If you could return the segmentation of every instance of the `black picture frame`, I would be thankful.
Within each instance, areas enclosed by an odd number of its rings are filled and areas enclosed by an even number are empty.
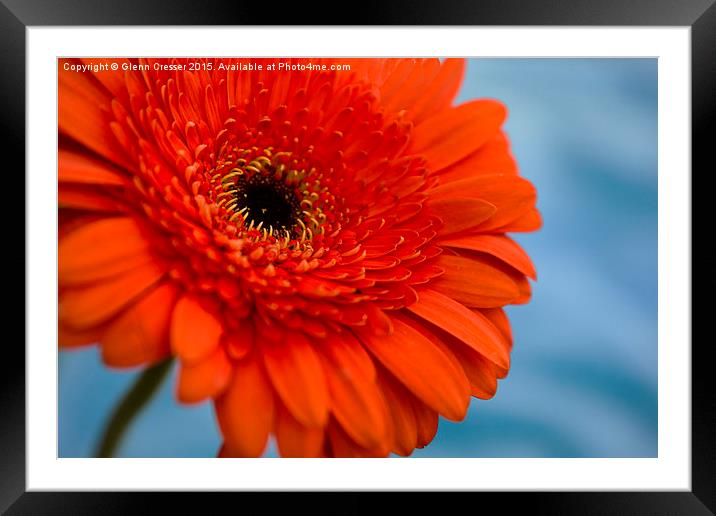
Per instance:
[[[101,25],[274,25],[300,23],[342,25],[520,25],[691,26],[692,118],[692,276],[703,280],[692,284],[692,488],[691,492],[485,493],[452,494],[455,504],[497,505],[510,513],[527,502],[531,514],[713,514],[716,509],[716,446],[713,438],[716,425],[716,385],[708,355],[714,337],[694,331],[705,327],[705,318],[711,306],[704,292],[715,285],[705,266],[712,263],[704,240],[695,238],[713,218],[705,206],[705,178],[715,170],[711,139],[716,119],[716,0],[568,0],[481,0],[442,0],[438,2],[362,2],[349,10],[350,18],[334,9],[311,9],[304,3],[297,2],[284,8],[267,8],[266,4],[231,1],[81,0],[0,0],[0,140],[4,161],[5,172],[6,205],[9,197],[21,202],[17,209],[25,213],[25,200],[24,167],[25,119],[25,31],[28,26]],[[2,365],[0,409],[0,509],[10,515],[39,514],[129,514],[153,510],[189,512],[193,505],[184,493],[25,493],[25,354],[16,337],[5,336]],[[432,502],[419,492],[394,500],[377,493],[348,493],[338,506],[325,502],[323,493],[297,493],[290,496],[291,503],[303,503],[335,513],[372,511],[378,502],[386,510],[395,504],[407,513],[407,504],[428,508]],[[25,231],[9,216],[3,229],[8,243],[20,250],[9,253],[8,279],[19,278],[17,271],[25,266]],[[190,496],[192,503],[199,496],[203,508],[211,495],[211,503],[228,501],[227,497],[243,497],[241,503],[254,503],[255,495],[246,493],[227,494],[203,493]],[[25,304],[8,297],[6,321],[19,321]],[[479,503],[463,498],[479,496]],[[286,500],[286,494],[269,503]]]

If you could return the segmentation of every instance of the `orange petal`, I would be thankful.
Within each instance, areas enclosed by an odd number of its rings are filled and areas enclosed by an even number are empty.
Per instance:
[[[484,234],[473,234],[440,239],[439,244],[451,247],[474,250],[484,252],[495,256],[529,277],[536,279],[536,271],[531,260],[525,251],[513,240],[506,235]]]
[[[508,352],[512,351],[513,343],[513,339],[509,321],[503,308],[482,308],[480,309],[474,309],[480,311],[484,315],[499,329],[505,338],[504,341],[506,345]],[[496,375],[499,380],[506,377],[510,369],[494,366]]]
[[[59,182],[67,182],[97,185],[124,186],[127,182],[121,172],[110,164],[101,161],[88,155],[64,149],[60,149],[58,153],[58,178]]]
[[[543,224],[541,214],[536,208],[533,208],[518,218],[499,228],[500,231],[509,232],[528,232],[537,230],[541,228]]]
[[[60,323],[58,326],[58,344],[60,348],[74,348],[91,345],[98,343],[106,328],[100,327],[94,327],[84,330],[77,330],[67,327]]]
[[[442,341],[442,345],[447,347],[451,350],[452,356],[458,360],[470,383],[472,395],[481,399],[488,399],[494,396],[497,388],[497,379],[504,378],[509,370],[509,367],[502,367],[497,365],[456,338],[446,334],[441,335]],[[506,348],[509,352],[511,345],[505,342]]]
[[[367,322],[374,330],[376,334],[383,335],[389,335],[393,331],[391,318],[381,309],[373,304],[367,304],[365,308],[368,319]]]
[[[238,456],[239,455],[229,448],[231,447],[228,444],[224,442],[221,446],[219,451],[217,455],[218,458],[234,458]]]
[[[126,211],[126,208],[120,203],[111,197],[100,192],[96,188],[83,185],[73,185],[66,183],[61,183],[58,187],[58,202],[59,208],[69,208],[100,212],[114,213]]]
[[[451,298],[432,290],[427,289],[419,291],[419,301],[411,305],[407,309],[452,335],[499,366],[504,367],[509,367],[509,357],[501,333],[484,315],[477,311],[472,311]]]
[[[169,353],[169,327],[170,319],[177,293],[175,287],[170,284],[164,284],[159,286],[131,306],[115,320],[110,324],[102,339],[102,358],[106,364],[116,367],[130,367],[153,363],[166,357]]]
[[[232,378],[227,389],[215,402],[215,408],[221,431],[225,439],[226,451],[230,456],[245,457],[258,457],[263,453],[273,424],[274,414],[274,395],[256,352],[245,359],[235,364]]]
[[[101,266],[93,267],[88,267],[82,270],[76,270],[69,274],[58,278],[59,284],[64,287],[80,286],[111,278],[118,275],[128,273],[133,269],[151,263],[154,259],[149,253],[138,253]]]
[[[519,295],[511,301],[511,304],[523,304],[528,302],[531,297],[531,286],[529,281],[524,274],[508,264],[492,255],[478,251],[466,250],[458,250],[461,256],[466,259],[472,259],[500,271],[511,278],[513,282],[517,287]]]
[[[161,279],[164,273],[163,267],[155,262],[151,262],[109,280],[99,283],[84,287],[68,289],[63,292],[59,301],[59,318],[64,323],[76,329],[83,329],[98,325],[106,321],[115,315],[128,304]]]
[[[125,58],[112,58],[112,63],[116,63],[118,67],[117,71],[104,69],[97,72],[93,72],[94,77],[115,97],[120,97],[127,94],[126,83],[124,77],[123,66],[130,64],[129,60]],[[89,58],[81,58],[82,63],[89,65],[107,64],[107,59]]]
[[[412,395],[410,398],[415,417],[417,434],[416,447],[421,449],[431,442],[437,433],[438,423],[438,414],[424,403]]]
[[[379,448],[367,449],[354,442],[337,421],[331,420],[326,429],[332,452],[333,457],[346,458],[376,458],[385,457],[390,451],[386,448]]]
[[[442,111],[415,127],[412,137],[410,153],[421,154],[426,158],[429,169],[434,173],[464,158],[482,146],[496,134],[506,117],[506,110],[503,104],[493,100],[478,99]]]
[[[431,407],[449,419],[459,421],[464,417],[469,401],[469,390],[465,388],[464,374],[456,369],[448,357],[443,353],[426,337],[398,318],[394,318],[394,332],[389,336],[377,337],[368,330],[361,329],[360,337],[362,342],[374,356],[415,395]]]
[[[523,304],[528,303],[531,298],[531,286],[528,280],[523,276],[516,276],[516,275],[512,277],[518,286],[520,294],[513,302],[515,304]]]
[[[464,345],[456,339],[447,341],[454,355],[460,363],[470,383],[472,395],[481,399],[489,399],[493,397],[497,388],[497,375],[498,367],[475,350]]]
[[[454,198],[444,198],[435,200],[431,200],[426,204],[430,213],[440,218],[443,223],[439,230],[439,235],[449,235],[475,227],[490,218],[496,211],[496,207],[490,203],[479,199],[463,197],[458,197]]]
[[[438,74],[440,67],[440,61],[435,58],[416,60],[405,60],[397,66],[382,86],[382,104],[386,112],[396,113],[405,110],[409,111],[406,115],[410,118],[411,108],[422,99],[424,89]]]
[[[457,59],[445,59],[441,64],[440,70],[432,81],[428,88],[424,90],[419,98],[418,102],[411,107],[408,114],[416,125],[420,124],[423,120],[448,107],[455,97],[462,82],[465,70],[465,59],[459,58]]]
[[[239,360],[245,356],[254,348],[255,340],[254,324],[250,317],[246,317],[238,322],[238,328],[232,328],[225,333],[223,337],[223,344],[227,350],[229,356],[235,360]]]
[[[111,96],[90,74],[67,71],[63,70],[64,60],[60,60],[58,76],[58,124],[60,131],[68,135],[98,154],[125,168],[131,169],[129,162],[110,128],[111,119],[109,112],[111,101]]]
[[[399,383],[386,374],[379,375],[380,384],[393,426],[393,437],[391,451],[402,456],[409,456],[413,451],[417,443],[417,432],[415,416],[410,399],[412,395]]]
[[[309,428],[300,424],[282,404],[278,405],[276,413],[276,420],[275,431],[278,449],[281,456],[286,457],[300,458],[309,457],[318,457],[322,454],[324,439],[324,432],[323,428]]]
[[[376,378],[376,370],[372,359],[355,336],[346,331],[339,334],[335,334],[328,340],[324,341],[320,349],[322,355],[332,363],[340,365],[348,370],[356,377],[362,379],[372,380]]]
[[[435,328],[426,326],[419,317],[411,316],[405,319],[407,323],[426,337],[439,349],[448,357],[453,364],[456,370],[459,370],[461,374],[461,379],[464,379],[465,385],[465,389],[469,391],[473,390],[462,363],[457,357],[453,350],[454,346],[448,346],[447,342],[466,348],[463,342],[443,332],[439,332]],[[493,365],[493,370],[498,367]]]
[[[473,177],[479,174],[486,174],[505,173],[514,174],[518,172],[517,164],[510,150],[509,142],[503,131],[500,131],[479,149],[458,162],[440,171],[440,179],[443,184]]]
[[[100,220],[106,217],[105,215],[95,213],[91,214],[85,213],[81,211],[68,209],[58,209],[58,239],[60,243],[65,236],[78,229],[93,222]]]
[[[370,360],[357,339],[336,336],[323,344],[321,356],[322,357],[331,400],[331,411],[341,425],[354,441],[365,448],[380,447],[385,438],[386,430],[383,401],[375,379],[375,373],[366,372],[362,363],[365,359]],[[359,355],[363,355],[360,359],[356,360]]]
[[[180,366],[177,390],[177,397],[180,402],[187,403],[197,403],[217,396],[225,389],[231,377],[232,365],[223,347],[217,346],[211,354],[193,365],[184,363]]]
[[[302,424],[309,427],[323,427],[327,422],[329,401],[324,372],[319,358],[312,346],[302,334],[296,333],[290,335],[281,342],[261,341],[261,348],[267,372],[277,393],[295,418]]]
[[[503,306],[512,302],[520,296],[520,289],[511,276],[498,268],[477,259],[443,254],[437,258],[436,264],[446,270],[443,275],[430,281],[429,285],[431,289],[435,290],[467,306],[474,307],[496,307]]]
[[[503,308],[484,308],[479,310],[482,314],[486,316],[492,323],[501,332],[508,347],[508,350],[511,350],[513,339],[509,320]]]
[[[480,226],[483,231],[500,227],[517,219],[533,208],[536,200],[536,191],[532,183],[522,177],[512,174],[484,174],[461,180],[442,184],[430,192],[431,199],[437,199],[457,197],[475,197],[491,203],[496,206],[497,210],[494,216]]]
[[[492,398],[497,390],[497,379],[498,371],[503,370],[507,371],[509,368],[501,368],[490,361],[473,349],[463,345],[456,339],[452,339],[448,338],[440,343],[460,365],[460,367],[464,372],[470,386],[470,393],[477,398],[485,400]],[[448,345],[449,341],[453,345]]]
[[[189,295],[184,295],[177,303],[173,312],[171,324],[171,344],[173,352],[184,362],[193,363],[209,355],[219,344],[223,330],[221,322],[209,300],[205,298],[199,298]]]
[[[151,256],[148,252],[149,246],[135,221],[128,217],[113,217],[98,220],[80,227],[61,238],[58,245],[58,280],[60,285],[77,284],[89,282],[123,273],[151,260]]]
[[[380,87],[381,99],[384,101],[394,95],[400,90],[409,74],[415,71],[415,61],[408,59],[397,59],[384,61],[382,73],[380,79],[376,77],[376,82],[380,83]],[[370,61],[361,59],[359,62],[366,61]]]

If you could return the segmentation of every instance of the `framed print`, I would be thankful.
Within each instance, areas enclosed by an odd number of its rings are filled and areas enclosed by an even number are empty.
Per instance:
[[[263,12],[203,10],[193,5],[149,3],[140,11],[7,3],[2,8],[6,155],[24,155],[26,216],[26,347],[7,375],[3,509],[12,514],[130,511],[167,498],[133,491],[347,491],[359,513],[379,502],[370,491],[513,491],[541,512],[626,512],[708,514],[714,509],[713,383],[693,314],[707,306],[693,298],[692,273],[699,270],[693,229],[710,216],[695,210],[692,170],[706,167],[706,131],[713,122],[714,7],[708,2],[633,6],[631,11],[607,3],[599,13],[539,2],[414,10],[339,25],[261,26]],[[513,493],[490,494],[500,504]]]

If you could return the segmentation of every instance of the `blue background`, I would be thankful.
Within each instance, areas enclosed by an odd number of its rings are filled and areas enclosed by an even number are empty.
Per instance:
[[[515,339],[510,375],[500,383],[496,397],[488,401],[473,400],[467,419],[458,425],[442,420],[435,441],[424,450],[416,450],[414,457],[653,457],[657,455],[657,61],[653,59],[470,59],[459,101],[485,96],[500,99],[510,108],[506,127],[522,174],[535,183],[545,227],[537,233],[516,236],[535,261],[539,277],[531,304],[508,308]],[[96,348],[59,354],[59,454],[63,457],[92,456],[102,427],[113,407],[131,383],[136,373],[108,370],[101,365]],[[214,456],[220,441],[210,404],[183,407],[174,401],[174,378],[169,380],[131,428],[118,455],[130,457]],[[271,445],[267,455],[275,455],[275,446]]]

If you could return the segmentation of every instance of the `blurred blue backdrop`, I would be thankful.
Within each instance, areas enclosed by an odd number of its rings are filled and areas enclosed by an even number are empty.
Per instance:
[[[537,233],[515,236],[533,258],[539,274],[531,304],[508,308],[515,339],[510,375],[500,383],[496,397],[488,401],[473,400],[467,419],[459,425],[442,420],[434,442],[414,457],[655,457],[657,453],[657,61],[653,59],[470,59],[459,101],[485,96],[502,100],[511,111],[506,126],[522,174],[535,183],[545,227]],[[111,371],[102,366],[96,349],[60,353],[59,366],[59,456],[64,457],[91,457],[110,410],[130,385],[136,373]],[[211,405],[181,406],[174,401],[174,378],[170,379],[134,424],[118,454],[127,457],[214,456],[220,444]],[[276,456],[271,444],[267,455]]]

